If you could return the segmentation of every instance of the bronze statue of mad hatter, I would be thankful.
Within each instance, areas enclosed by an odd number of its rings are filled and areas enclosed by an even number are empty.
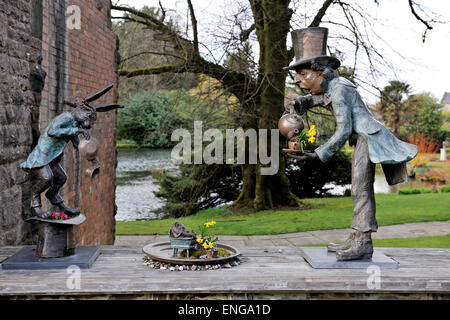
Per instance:
[[[376,207],[373,184],[375,175],[375,163],[381,163],[388,184],[393,185],[407,181],[406,162],[412,160],[418,152],[417,146],[402,141],[398,139],[378,121],[372,115],[362,100],[354,84],[343,77],[339,77],[336,71],[340,65],[340,61],[334,57],[326,55],[326,46],[328,29],[319,27],[296,30],[291,33],[295,53],[296,61],[285,69],[296,70],[294,81],[300,88],[309,90],[310,94],[296,98],[287,104],[286,111],[293,109],[301,115],[309,109],[321,105],[331,105],[336,121],[336,131],[330,139],[312,152],[306,152],[302,155],[286,154],[296,160],[309,160],[318,158],[323,162],[328,161],[345,143],[348,138],[351,146],[355,146],[352,162],[352,179],[351,194],[354,205],[354,211],[351,226],[353,230],[343,244],[328,243],[328,251],[336,252],[336,259],[340,261],[372,258],[373,251],[371,233],[376,232],[378,227],[375,215]]]
[[[70,140],[76,149],[80,143],[79,134],[83,135],[85,139],[89,140],[90,136],[88,131],[93,125],[97,118],[96,112],[106,112],[118,108],[122,108],[122,106],[115,104],[105,104],[94,107],[90,103],[98,99],[111,89],[114,86],[111,84],[103,89],[90,95],[83,99],[77,99],[75,103],[69,102],[64,102],[75,110],[68,112],[64,112],[53,118],[40,135],[37,145],[28,156],[27,161],[21,164],[21,168],[31,175],[32,183],[32,191],[31,206],[33,214],[40,218],[49,219],[53,212],[46,212],[42,211],[41,193],[47,190],[45,195],[50,202],[69,216],[75,216],[80,214],[80,210],[76,208],[71,208],[65,205],[63,199],[59,193],[67,178],[66,174],[60,164],[63,155],[63,151]]]

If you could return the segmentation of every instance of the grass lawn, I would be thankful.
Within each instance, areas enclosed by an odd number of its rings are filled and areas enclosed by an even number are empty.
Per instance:
[[[410,238],[402,238],[382,239],[378,239],[373,240],[374,247],[384,247],[415,248],[450,248],[450,234],[448,235],[433,236],[429,236]],[[323,244],[311,245],[309,246],[327,246],[324,242]]]
[[[222,235],[253,235],[276,234],[318,230],[349,228],[352,217],[353,204],[350,197],[335,197],[331,198],[304,199],[312,208],[305,210],[269,210],[252,213],[240,213],[231,211],[226,206],[204,210],[199,212],[194,215],[177,219],[170,219],[143,221],[116,222],[116,235],[167,234],[173,222],[178,221],[182,223],[189,229],[198,230],[200,225],[205,222],[211,220],[217,221],[214,233]],[[417,222],[450,220],[450,193],[432,193],[428,194],[405,195],[391,194],[376,194],[377,210],[377,219],[380,226]]]

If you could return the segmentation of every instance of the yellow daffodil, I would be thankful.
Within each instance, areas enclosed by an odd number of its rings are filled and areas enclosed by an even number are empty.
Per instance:
[[[203,243],[203,247],[206,249],[210,248],[209,247],[207,243],[205,243],[207,242]]]
[[[195,240],[199,243],[202,243],[203,241],[203,239],[199,238],[198,238]]]
[[[311,125],[310,129],[309,130],[306,134],[308,136],[315,136],[316,134],[315,125]]]
[[[213,248],[214,246],[214,244],[210,242],[208,246],[209,248]]]
[[[308,138],[308,142],[313,143],[314,143],[315,139],[316,139],[315,137],[317,133],[315,129],[315,125],[311,125],[310,129],[309,130],[306,134],[306,135]]]
[[[209,221],[211,222],[207,222],[203,224],[208,228],[211,226],[214,226],[216,223],[216,221]]]

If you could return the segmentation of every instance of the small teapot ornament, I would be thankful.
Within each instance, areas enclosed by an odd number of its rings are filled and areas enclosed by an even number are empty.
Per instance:
[[[289,140],[294,137],[300,134],[301,132],[305,127],[304,121],[303,121],[302,117],[297,114],[291,112],[282,116],[279,120],[278,125],[281,134],[289,139]]]

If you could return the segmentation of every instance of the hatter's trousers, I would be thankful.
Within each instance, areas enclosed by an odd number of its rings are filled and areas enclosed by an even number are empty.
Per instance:
[[[61,158],[59,157],[47,165],[39,168],[30,169],[29,172],[31,176],[32,180],[32,192],[31,207],[41,207],[41,199],[40,195],[47,189],[46,196],[53,205],[55,205],[63,202],[63,198],[59,195],[59,191],[66,181],[67,177],[64,171],[59,162],[60,162]]]
[[[351,194],[354,205],[353,217],[351,225],[352,228],[362,232],[377,231],[378,225],[375,216],[376,210],[376,206],[374,194],[375,164],[370,161],[367,137],[360,135],[358,135],[356,147],[352,159],[352,179]]]

